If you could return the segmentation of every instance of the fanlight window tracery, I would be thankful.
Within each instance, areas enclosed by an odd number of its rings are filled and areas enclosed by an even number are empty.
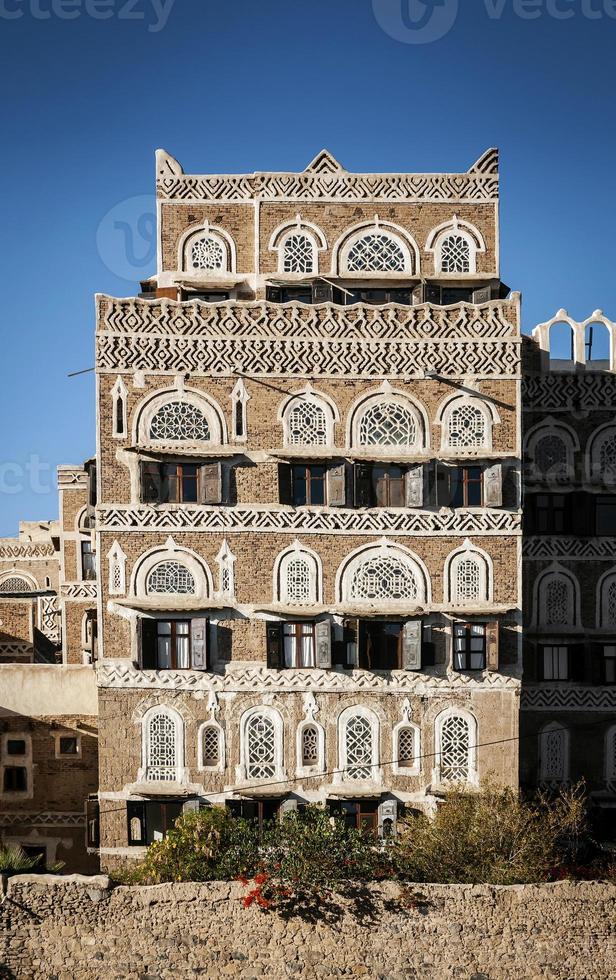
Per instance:
[[[365,235],[357,240],[351,247],[347,256],[346,266],[348,272],[405,272],[407,265],[404,252],[399,243],[389,235],[377,232],[373,232]]]
[[[614,578],[607,583],[606,594],[607,600],[605,604],[605,626],[616,626],[616,578]]]
[[[148,576],[146,590],[148,594],[186,594],[191,595],[195,594],[195,584],[194,577],[186,566],[176,561],[164,561],[154,567]]]
[[[415,760],[416,752],[416,734],[414,729],[409,726],[400,729],[398,733],[398,766],[401,768],[413,768],[416,764]]]
[[[443,240],[441,246],[441,271],[444,273],[469,273],[471,270],[471,247],[467,238],[459,234],[453,233]]]
[[[547,582],[542,590],[544,605],[542,622],[546,625],[568,625],[570,618],[570,596],[571,586],[564,578],[554,578]]]
[[[165,712],[157,712],[149,718],[146,737],[147,741],[146,779],[154,781],[176,781],[178,767],[177,750],[178,724],[174,717]]]
[[[220,736],[219,729],[214,725],[206,725],[202,730],[201,734],[202,764],[204,768],[214,768],[218,766],[220,757]]]
[[[403,561],[395,555],[373,555],[362,562],[355,570],[351,581],[350,598],[361,601],[386,600],[396,601],[405,600],[415,600],[418,596],[418,585],[412,569]]]
[[[25,579],[19,576],[9,576],[0,583],[0,593],[26,593],[33,590],[33,586]]]
[[[440,776],[443,781],[467,781],[470,773],[469,759],[470,753],[470,727],[468,721],[463,716],[453,715],[444,720],[441,729],[440,760]]]
[[[368,407],[361,416],[359,427],[359,444],[366,446],[374,445],[397,446],[412,446],[416,444],[418,435],[416,421],[411,411],[396,402],[391,401],[377,403]]]
[[[289,604],[300,604],[312,601],[314,590],[312,586],[311,570],[309,562],[305,558],[298,556],[289,560],[286,567],[286,599]]]
[[[345,746],[346,764],[345,777],[351,780],[369,780],[372,775],[373,747],[373,731],[369,720],[360,714],[347,719],[345,727]]]
[[[612,432],[602,439],[599,450],[599,465],[601,478],[609,482],[616,482],[616,432]]]
[[[568,469],[568,452],[566,443],[559,435],[552,433],[543,436],[537,440],[534,450],[534,458],[536,467],[543,476],[561,477],[566,476]]]
[[[285,240],[283,247],[283,254],[282,271],[292,273],[300,273],[307,274],[315,271],[314,252],[314,245],[311,239],[306,235],[298,232],[289,235]]]
[[[254,715],[249,719],[246,731],[247,743],[247,773],[249,779],[264,779],[273,777],[276,772],[275,728],[272,720],[265,715]]]
[[[288,437],[290,445],[301,446],[308,446],[327,445],[328,439],[328,430],[326,412],[321,406],[312,401],[302,400],[295,403],[288,414]]]
[[[213,236],[207,235],[192,242],[191,249],[191,258],[192,268],[197,269],[211,271],[221,270],[226,271],[226,260],[225,249],[219,240]]]
[[[302,766],[307,768],[318,765],[319,734],[315,725],[306,725],[301,734],[301,756]]]
[[[549,726],[540,733],[541,776],[544,781],[553,782],[561,782],[565,780],[567,764],[567,735],[565,729],[555,724],[553,726]]]
[[[481,448],[485,446],[487,433],[486,418],[482,410],[477,406],[469,404],[463,404],[455,407],[451,410],[447,422],[447,445],[452,448],[468,449]]]
[[[211,437],[208,421],[203,413],[198,407],[189,402],[179,401],[166,402],[160,407],[151,420],[149,435],[152,440],[177,441],[209,441]]]

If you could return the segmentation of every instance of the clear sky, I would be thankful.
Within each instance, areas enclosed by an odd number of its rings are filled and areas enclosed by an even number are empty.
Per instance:
[[[60,463],[78,463],[94,452],[94,382],[91,373],[69,379],[66,374],[93,365],[94,292],[133,295],[137,281],[154,271],[151,209],[155,147],[165,147],[192,173],[302,169],[324,145],[351,171],[465,171],[488,146],[500,146],[502,178],[502,277],[522,293],[525,331],[563,307],[582,319],[599,307],[616,319],[614,210],[616,161],[614,54],[616,42],[616,0],[411,0],[0,0],[1,127],[3,188],[0,233],[3,314],[0,371],[0,535],[16,533],[18,520],[56,517],[55,467]]]

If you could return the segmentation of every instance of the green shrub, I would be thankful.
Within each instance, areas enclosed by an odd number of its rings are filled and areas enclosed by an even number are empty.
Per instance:
[[[19,844],[8,844],[0,847],[0,874],[8,876],[31,873],[56,873],[62,869],[64,862],[57,862],[46,867],[41,856],[28,856]]]
[[[579,786],[553,795],[542,794],[527,802],[513,790],[487,786],[483,792],[471,795],[455,791],[439,806],[435,818],[431,820],[422,815],[404,821],[393,853],[395,866],[400,876],[416,882],[514,884],[549,880],[563,875],[568,867],[577,863],[589,840],[586,823],[583,787]]]

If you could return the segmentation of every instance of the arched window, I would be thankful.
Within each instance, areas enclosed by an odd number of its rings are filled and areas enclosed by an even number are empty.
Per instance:
[[[577,614],[577,591],[572,578],[560,572],[546,573],[539,581],[537,592],[537,622],[544,626],[568,626],[575,625]]]
[[[575,357],[575,335],[573,327],[570,322],[560,321],[555,321],[551,323],[548,333],[548,341],[549,359],[553,367],[557,365],[565,369],[569,366],[573,364]]]
[[[186,401],[170,401],[164,403],[158,410],[151,420],[149,430],[149,438],[153,440],[169,441],[211,441],[211,430],[207,419],[203,412],[193,403]]]
[[[287,235],[282,245],[281,267],[280,272],[308,274],[316,271],[316,245],[313,239],[302,231],[296,230]]]
[[[186,566],[176,561],[164,561],[154,567],[147,578],[146,589],[147,594],[180,594],[195,595],[195,582],[192,574]]]
[[[476,726],[475,720],[464,712],[453,709],[445,712],[437,718],[437,745],[438,779],[442,782],[467,782],[475,780]]]
[[[539,735],[540,782],[555,784],[563,782],[568,778],[569,758],[569,738],[568,731],[555,721],[544,726]]]
[[[220,770],[222,753],[221,748],[221,731],[218,725],[213,723],[206,723],[201,727],[199,735],[199,768],[203,769]]]
[[[416,725],[407,724],[398,726],[395,733],[394,746],[394,754],[396,762],[396,769],[400,774],[409,775],[419,772],[419,761],[420,757],[419,742],[419,730]]]
[[[454,215],[453,220],[440,225],[431,232],[427,240],[426,251],[434,253],[434,265],[436,274],[445,274],[458,275],[473,274],[477,272],[477,253],[486,251],[486,243],[479,229]]]
[[[245,726],[246,756],[246,770],[248,779],[266,779],[274,777],[277,771],[277,757],[276,730],[274,722],[271,716],[259,713],[253,713],[249,718]]]
[[[36,586],[25,578],[18,575],[11,575],[0,582],[0,593],[27,593],[36,590]]]
[[[334,423],[339,417],[336,407],[326,398],[315,393],[309,384],[304,391],[293,396],[280,406],[278,417],[283,424],[285,446],[327,446],[332,444],[333,440]]]
[[[344,780],[380,782],[380,773],[378,767],[378,721],[375,715],[368,709],[357,706],[346,710],[341,714],[339,722],[341,745],[340,743],[341,767]]]
[[[585,330],[585,356],[586,364],[590,365],[591,369],[604,368],[609,369],[611,354],[611,336],[610,331],[605,323],[599,322],[591,322],[586,325]]]
[[[469,542],[468,546],[450,557],[446,571],[445,580],[448,586],[450,600],[453,604],[462,605],[472,603],[480,603],[490,600],[491,580],[489,564],[485,555],[471,547]]]
[[[376,601],[397,602],[422,602],[426,600],[427,582],[425,573],[419,561],[398,547],[390,545],[384,540],[381,545],[362,548],[352,555],[340,566],[337,576],[337,590],[341,601],[372,602]]]
[[[312,724],[306,724],[303,729],[301,735],[301,762],[302,768],[311,768],[318,766],[319,750],[319,731],[316,725]]]
[[[441,240],[440,247],[440,272],[447,273],[471,273],[471,261],[472,247],[470,239],[465,235],[459,232],[453,232]]]
[[[293,548],[283,553],[276,561],[274,581],[274,595],[276,600],[286,605],[304,605],[319,602],[321,595],[321,571],[320,562],[316,554],[303,548],[297,540]]]
[[[113,419],[112,417],[112,433],[114,437],[120,438],[125,436],[127,432],[127,402],[128,392],[123,380],[119,375],[111,391]]]
[[[485,412],[477,405],[467,402],[460,402],[452,407],[447,415],[445,433],[447,447],[457,449],[477,449],[489,447],[488,433],[489,425]]]
[[[598,628],[611,628],[616,627],[616,571],[611,571],[602,577],[599,582],[598,593],[597,624]]]
[[[107,555],[109,566],[109,575],[108,579],[109,591],[111,595],[123,595],[126,590],[126,556],[118,542],[114,541],[112,546]]]
[[[612,725],[606,732],[605,745],[605,776],[608,789],[613,793],[616,789],[616,725]]]
[[[225,538],[216,558],[219,568],[219,593],[222,598],[233,598],[235,594],[235,584],[234,575],[235,557],[232,553]]]
[[[152,710],[144,717],[145,757],[145,778],[149,781],[180,781],[180,768],[182,764],[182,749],[181,740],[183,736],[183,722],[176,712],[168,708],[157,708]]]
[[[600,431],[593,439],[590,450],[591,478],[609,484],[616,484],[616,427],[610,426]]]
[[[203,237],[197,238],[192,241],[190,251],[190,257],[191,265],[193,269],[205,270],[210,271],[226,269],[225,256],[225,250],[220,240],[212,235],[204,235]]]
[[[404,249],[399,241],[391,235],[379,230],[375,230],[358,238],[348,250],[346,257],[346,269],[347,273],[384,272],[402,273],[409,271]]]
[[[398,401],[381,401],[370,404],[360,416],[358,422],[358,445],[363,446],[381,445],[386,446],[409,447],[415,446],[418,442],[419,428],[416,417],[413,412]]]

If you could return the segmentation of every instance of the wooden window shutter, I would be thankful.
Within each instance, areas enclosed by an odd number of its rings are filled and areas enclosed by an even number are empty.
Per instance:
[[[344,507],[346,504],[346,465],[342,463],[328,468],[326,477],[327,485],[327,505],[333,507]]]
[[[200,800],[197,796],[196,798],[189,799],[183,802],[182,807],[182,813],[195,812],[199,811],[201,809]]]
[[[424,302],[435,305],[441,305],[441,288],[439,285],[427,283],[425,286],[424,298]]]
[[[586,652],[584,644],[575,644],[570,646],[568,651],[569,657],[569,679],[582,685],[586,679]]]
[[[333,301],[333,288],[331,283],[320,280],[315,280],[312,285],[313,303],[328,303]]]
[[[207,619],[202,617],[196,617],[191,620],[190,638],[191,646],[191,665],[194,670],[206,671],[208,668],[208,629],[209,623]]]
[[[278,623],[268,623],[266,627],[267,659],[267,666],[272,669],[282,669],[282,624]]]
[[[291,466],[287,463],[278,463],[279,500],[280,504],[292,504],[292,499]]]
[[[472,296],[472,300],[473,304],[483,304],[489,302],[492,298],[492,286],[484,286],[473,291]]]
[[[402,638],[402,669],[410,671],[417,671],[421,670],[422,625],[422,620],[411,620],[404,623]]]
[[[483,476],[483,501],[485,507],[501,507],[503,502],[503,487],[502,464],[496,463],[484,469]]]
[[[489,621],[485,627],[486,651],[486,666],[489,671],[499,671],[499,625],[498,621]]]
[[[405,475],[405,505],[409,508],[419,508],[423,507],[424,501],[424,468],[422,464],[409,468]]]
[[[297,799],[292,798],[289,798],[282,800],[279,809],[279,813],[281,820],[288,814],[292,813],[296,813],[298,808]]]
[[[213,505],[222,503],[222,466],[220,462],[203,464],[200,469],[200,503]]]
[[[413,289],[411,293],[412,303],[413,306],[420,305],[425,302],[425,290],[423,284],[417,284]]]
[[[141,667],[145,670],[156,669],[157,665],[157,622],[153,619],[142,618],[140,621],[141,644]]]
[[[146,807],[143,801],[129,801],[127,803],[127,837],[129,846],[146,846],[147,840],[146,817]]]
[[[370,507],[372,503],[372,478],[371,466],[363,463],[356,463],[354,467],[354,494],[356,507]]]
[[[349,669],[354,668],[358,666],[359,621],[355,618],[343,620],[343,635],[344,657],[343,666]]]
[[[315,628],[316,654],[316,666],[321,669],[330,669],[332,665],[331,634],[331,622],[327,620],[316,623]]]
[[[142,492],[141,497],[144,502],[160,502],[162,498],[161,493],[161,468],[159,463],[154,461],[146,461],[141,463],[141,486]]]
[[[441,463],[436,463],[436,507],[450,507],[452,498],[451,487],[451,467]]]

